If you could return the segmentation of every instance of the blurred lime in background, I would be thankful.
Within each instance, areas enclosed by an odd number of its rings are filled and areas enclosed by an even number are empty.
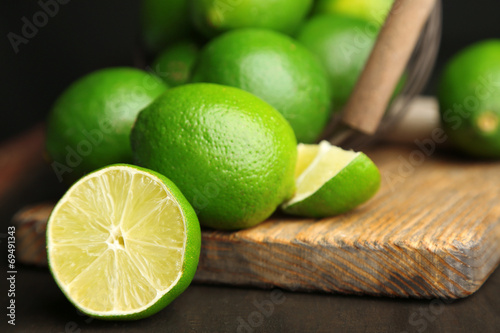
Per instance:
[[[191,41],[182,41],[171,46],[159,54],[152,64],[151,67],[152,71],[158,76],[167,84],[172,87],[184,84],[188,82],[191,76],[191,72],[198,57],[199,52],[199,48],[195,42]]]
[[[330,90],[327,77],[324,69],[314,55],[297,41],[287,36],[277,32],[261,29],[241,29],[226,33],[213,40],[203,49],[193,74],[193,82],[209,82],[241,88],[261,98],[277,109],[290,123],[299,142],[312,143],[318,139],[330,117]]]
[[[294,33],[303,20],[310,11],[313,0],[233,0],[229,1],[213,0],[191,0],[191,8],[192,20],[199,32],[208,37],[212,37],[227,31],[242,28],[264,28],[281,32],[286,34],[290,34]]]
[[[168,88],[159,78],[138,69],[122,67],[98,70],[83,77],[72,84],[57,99],[49,115],[47,122],[47,128],[46,147],[49,155],[53,161],[52,166],[59,179],[75,180],[84,174],[109,164],[132,162],[132,154],[129,137],[132,126],[138,113]]]
[[[314,14],[336,14],[363,19],[375,24],[381,26],[385,20],[395,0],[317,0],[314,9]]]
[[[473,156],[489,158],[500,158],[500,39],[492,39],[476,43],[466,48],[454,56],[448,63],[442,76],[439,88],[439,98],[442,124],[450,139],[457,148],[466,153]]]
[[[142,24],[142,37],[145,48],[149,53],[156,54],[172,43],[179,41],[191,35],[192,31],[189,18],[189,0],[142,0],[141,18]]]

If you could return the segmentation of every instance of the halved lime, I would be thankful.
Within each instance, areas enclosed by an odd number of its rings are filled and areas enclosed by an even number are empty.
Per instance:
[[[137,319],[146,317],[161,310],[187,288],[195,273],[199,259],[201,238],[199,224],[193,209],[176,186],[164,176],[149,170],[130,165],[114,165],[99,170],[86,176],[73,185],[54,208],[47,225],[47,246],[49,266],[56,282],[67,297],[75,306],[88,315],[105,319]]]
[[[333,146],[328,141],[323,141],[318,145],[298,144],[298,161],[296,167],[296,192],[293,198],[282,205],[283,211],[290,214],[309,217],[319,218],[341,214],[349,211],[373,197],[380,187],[381,178],[378,168],[364,153],[344,150],[340,148]]]

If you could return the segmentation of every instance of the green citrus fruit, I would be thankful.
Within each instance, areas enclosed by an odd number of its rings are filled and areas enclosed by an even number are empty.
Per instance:
[[[195,212],[176,186],[165,177],[152,171],[129,165],[114,165],[99,170],[84,177],[74,184],[55,206],[47,225],[47,251],[50,270],[56,282],[68,299],[85,314],[103,319],[137,319],[149,316],[159,311],[171,302],[188,287],[195,273],[199,259],[201,239],[200,228]]]
[[[500,158],[500,39],[493,39],[477,43],[463,50],[450,60],[444,71],[439,88],[439,96],[441,117],[443,126],[450,139],[456,147],[473,156],[492,158]]]
[[[318,0],[314,8],[314,14],[336,14],[358,18],[374,23],[377,26],[381,26],[385,20],[395,0]]]
[[[158,78],[145,72],[131,68],[110,68],[94,72],[78,80],[65,90],[57,100],[51,111],[47,123],[46,149],[53,160],[52,166],[59,179],[76,180],[83,174],[113,163],[127,163],[132,161],[132,154],[129,137],[132,126],[140,110],[146,106],[167,89],[166,85]]]
[[[195,26],[202,33],[208,37],[212,37],[220,33],[235,29],[246,28],[263,28],[278,31],[287,34],[292,34],[307,15],[312,5],[312,0],[201,0],[192,0],[191,8],[192,18]]]
[[[325,68],[330,80],[331,92],[333,99],[333,106],[335,111],[339,111],[346,103],[352,91],[369,56],[377,36],[375,32],[371,33],[366,31],[367,21],[360,19],[335,15],[322,15],[313,18],[306,23],[299,32],[297,39],[319,58]]]
[[[347,212],[364,203],[376,194],[380,186],[381,178],[378,168],[365,154],[351,151],[346,151],[331,145],[326,141],[322,141],[319,145],[308,145],[298,144],[298,160],[296,168],[296,192],[294,197],[282,205],[283,211],[290,214],[308,217],[319,218],[341,214]]]
[[[297,42],[286,36],[275,32],[259,29],[242,29],[227,33],[213,40],[203,49],[193,74],[193,82],[210,82],[237,87],[247,91],[261,98],[277,109],[290,123],[295,132],[298,141],[310,143],[316,141],[330,118],[330,103],[329,88],[327,78],[321,65],[310,52]]]
[[[191,35],[191,26],[189,16],[189,0],[142,0],[142,28],[143,42],[148,52],[157,53],[172,43],[179,41]]]
[[[155,60],[151,66],[155,74],[161,78],[166,84],[172,87],[178,86],[187,83],[191,76],[191,72],[198,57],[199,51],[198,47],[195,42],[183,41],[185,42],[180,42],[169,47],[161,53]]]
[[[280,203],[292,196],[294,189],[294,171],[296,159],[296,141],[292,130],[287,122],[276,110],[260,99],[240,89],[212,84],[190,84],[171,89],[140,113],[131,135],[133,151],[137,163],[162,173],[176,183],[195,209],[202,225],[218,229],[237,229],[250,227],[263,221],[273,213]]]

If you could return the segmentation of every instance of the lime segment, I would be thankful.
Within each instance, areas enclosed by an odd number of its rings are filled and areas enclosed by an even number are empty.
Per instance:
[[[330,179],[332,178],[360,154],[350,151],[345,151],[340,148],[332,146],[326,141],[322,141],[316,155],[309,165],[298,177],[296,182],[298,195],[295,197],[294,201],[299,201],[315,192]],[[305,151],[300,154],[305,156],[306,160],[311,157],[308,153],[308,149],[301,148]]]
[[[301,216],[319,218],[341,214],[346,212],[369,200],[378,190],[380,186],[380,174],[374,163],[364,154],[359,152],[347,151],[331,145],[328,141],[323,141],[318,145],[312,145],[298,144],[298,160],[295,173],[296,181],[296,192],[293,198],[282,205],[282,209],[287,213]]]

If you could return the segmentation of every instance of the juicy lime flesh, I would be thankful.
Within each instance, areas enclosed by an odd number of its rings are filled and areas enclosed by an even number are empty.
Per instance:
[[[319,145],[315,145],[299,144],[298,147],[298,158],[295,170],[295,179],[297,179],[306,169],[312,162],[317,155],[319,151]]]
[[[183,213],[177,201],[161,181],[144,172],[130,168],[125,173],[121,167],[103,169],[93,174],[93,177],[85,177],[72,187],[56,207],[49,222],[48,233],[49,259],[52,271],[59,285],[75,304],[87,313],[102,315],[117,315],[142,311],[152,305],[172,288],[180,278],[186,240],[186,230]]]
[[[296,175],[299,168],[303,168],[303,164],[309,164],[297,178],[296,184],[297,188],[295,197],[291,203],[300,201],[317,191],[327,182],[353,161],[359,154],[351,151],[346,151],[331,145],[324,140],[319,146],[309,145],[299,145],[298,150],[298,160],[302,162],[297,164]],[[316,156],[311,156],[316,150]]]

